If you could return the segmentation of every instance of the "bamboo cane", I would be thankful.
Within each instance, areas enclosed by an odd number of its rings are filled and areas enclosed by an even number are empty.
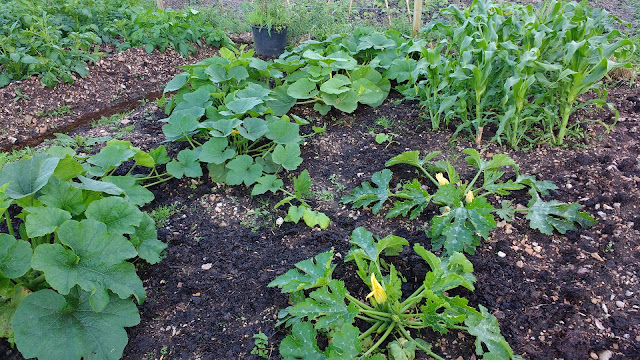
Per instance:
[[[385,0],[385,4],[387,11],[388,20],[390,27],[392,23],[391,19],[391,16],[389,10],[390,10],[388,0]]]
[[[409,0],[406,0],[406,4],[408,17],[410,23],[412,22],[412,18],[411,13]]]
[[[158,9],[163,10],[165,9],[164,5],[164,1],[162,0],[156,0],[157,6]]]
[[[420,30],[422,23],[421,17],[422,13],[422,10],[423,0],[416,0],[414,3],[414,9],[413,26],[413,30],[412,34],[414,38],[415,37],[417,36]]]

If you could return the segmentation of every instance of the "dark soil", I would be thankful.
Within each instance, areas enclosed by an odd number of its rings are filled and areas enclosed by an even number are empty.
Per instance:
[[[286,215],[284,210],[271,210],[280,196],[250,197],[247,188],[219,186],[208,181],[174,180],[155,189],[156,199],[152,207],[176,203],[179,209],[159,232],[161,239],[170,243],[165,260],[157,266],[141,266],[139,271],[147,290],[147,301],[140,307],[142,323],[129,330],[130,341],[124,359],[254,359],[252,335],[264,331],[272,348],[271,358],[278,359],[277,345],[286,334],[273,326],[279,309],[287,306],[287,296],[265,285],[298,262],[332,248],[344,258],[349,249],[348,236],[357,226],[364,226],[378,236],[393,234],[430,247],[423,225],[435,212],[428,211],[415,221],[400,219],[389,221],[366,210],[353,210],[338,202],[342,196],[381,169],[388,158],[410,149],[425,153],[439,149],[462,165],[461,150],[472,145],[466,138],[449,143],[450,131],[431,132],[419,121],[417,104],[407,102],[397,105],[390,98],[379,109],[364,107],[351,116],[336,112],[315,120],[315,125],[328,124],[326,135],[311,137],[303,148],[303,169],[309,169],[317,196],[310,203],[333,220],[328,230],[311,229],[302,224],[285,223],[278,227],[275,220]],[[493,231],[490,237],[470,259],[478,279],[475,292],[462,292],[474,306],[483,304],[498,318],[503,333],[516,352],[528,359],[584,359],[607,350],[613,352],[613,359],[640,359],[640,288],[638,276],[640,265],[640,90],[620,86],[608,94],[621,113],[620,121],[609,135],[600,126],[591,125],[582,130],[586,137],[566,148],[543,146],[528,152],[490,147],[482,149],[485,158],[506,151],[520,166],[521,172],[554,181],[560,188],[546,198],[579,203],[599,221],[598,226],[549,237],[529,228],[522,217]],[[154,104],[149,104],[125,118],[135,124],[135,131],[128,138],[140,147],[154,147],[161,139],[161,124],[148,119],[164,117]],[[472,338],[452,332],[437,343],[436,348],[449,359],[473,357]],[[422,260],[405,250],[394,262],[407,278],[406,289],[414,288],[428,269]],[[367,290],[352,270],[340,263],[335,276],[346,281],[351,292],[364,298]],[[398,133],[390,147],[374,143],[375,133]],[[97,136],[109,131],[103,128],[80,130],[83,136]],[[388,129],[375,124],[383,116],[394,125]],[[526,195],[516,193],[515,202],[526,206]],[[393,171],[408,179],[411,174],[401,167]],[[608,118],[608,114],[586,113],[582,116]],[[9,358],[20,359],[13,351],[1,350]],[[295,110],[299,115],[312,114],[306,107]],[[436,345],[434,334],[424,335]]]

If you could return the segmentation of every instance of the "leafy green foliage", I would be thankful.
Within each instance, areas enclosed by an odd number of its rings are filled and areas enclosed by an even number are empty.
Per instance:
[[[156,166],[168,162],[166,149],[162,146],[147,153],[125,141],[110,140],[100,152],[90,157],[77,155],[72,148],[53,147],[46,153],[41,152],[4,166],[0,171],[0,213],[7,225],[7,233],[0,234],[0,335],[14,341],[24,356],[44,359],[119,358],[128,339],[123,327],[137,325],[139,318],[132,296],[140,303],[144,301],[145,290],[131,260],[137,257],[156,264],[167,245],[158,240],[154,221],[138,207],[153,201],[154,195],[142,185],[145,181],[160,182],[170,179],[171,175],[158,173]],[[130,168],[126,176],[113,176],[125,164]],[[134,172],[135,168],[144,169],[144,175]]]
[[[562,144],[569,128],[569,116],[577,110],[591,105],[613,109],[605,100],[607,92],[602,90],[601,80],[611,70],[618,67],[630,67],[629,63],[615,62],[625,59],[633,49],[631,41],[625,38],[613,25],[618,19],[604,10],[592,8],[585,3],[548,1],[537,7],[504,2],[498,3],[476,0],[466,9],[451,5],[423,29],[424,36],[433,42],[434,46],[419,45],[392,62],[386,75],[403,83],[398,88],[407,98],[420,100],[424,110],[424,116],[435,130],[454,122],[456,126],[455,134],[465,130],[475,135],[477,145],[481,143],[485,126],[492,124],[498,128],[492,141],[505,142],[515,148],[529,147],[542,142]],[[590,90],[596,90],[598,94],[594,99],[581,103],[577,102],[578,96]]]
[[[28,358],[36,357],[43,360],[84,359],[120,359],[127,341],[126,327],[137,325],[140,319],[136,306],[131,299],[119,299],[116,295],[111,295],[105,308],[100,312],[95,312],[89,302],[90,294],[76,288],[66,297],[48,289],[40,290],[28,296],[22,301],[13,318],[16,345],[23,355]]]
[[[380,347],[390,335],[397,339],[386,346],[391,359],[414,359],[417,350],[435,358],[441,358],[424,339],[412,337],[407,329],[429,328],[439,333],[445,333],[454,329],[463,330],[476,337],[476,351],[477,355],[488,354],[501,359],[519,359],[501,334],[496,318],[480,305],[480,311],[468,305],[466,298],[449,296],[447,292],[462,286],[473,292],[475,279],[472,265],[461,252],[456,252],[445,258],[440,258],[416,243],[413,250],[426,261],[431,268],[420,287],[403,300],[399,277],[394,267],[380,256],[397,256],[408,243],[405,239],[391,235],[375,241],[372,233],[363,228],[358,228],[351,234],[351,242],[354,246],[345,261],[355,261],[358,267],[358,273],[365,283],[373,289],[376,299],[371,306],[349,294],[343,281],[331,280],[326,271],[333,271],[332,252],[318,254],[315,265],[312,258],[296,264],[297,268],[307,268],[306,272],[316,272],[309,281],[302,283],[297,278],[302,275],[298,270],[293,269],[275,279],[268,285],[280,287],[282,291],[297,294],[293,305],[280,312],[281,323],[291,327],[291,333],[281,343],[279,349],[283,359],[384,359],[384,350]],[[356,315],[366,327],[361,329],[354,325]],[[323,349],[318,346],[321,336],[328,345]],[[315,288],[306,295],[300,290]]]
[[[545,234],[551,234],[554,229],[563,234],[568,230],[576,230],[576,224],[585,227],[595,224],[595,220],[587,213],[579,211],[581,206],[576,203],[545,202],[539,198],[539,193],[548,194],[549,190],[557,188],[551,181],[539,181],[533,176],[522,175],[513,159],[503,154],[494,155],[490,160],[485,160],[475,149],[467,149],[462,152],[467,154],[466,162],[476,170],[475,177],[463,182],[450,161],[434,161],[440,152],[432,152],[421,159],[418,151],[407,151],[385,162],[387,166],[406,164],[416,167],[437,189],[432,195],[418,178],[403,184],[401,190],[391,191],[390,184],[393,173],[388,168],[374,174],[371,181],[378,186],[374,188],[369,182],[365,182],[342,199],[342,203],[352,203],[354,208],[364,207],[376,202],[372,210],[374,214],[378,213],[389,199],[397,199],[385,217],[409,216],[410,219],[418,219],[430,203],[440,207],[440,214],[431,217],[427,234],[431,239],[434,250],[444,248],[447,254],[458,252],[474,253],[476,247],[481,244],[481,239],[487,239],[490,233],[497,225],[494,214],[505,220],[512,221],[516,213],[525,212],[531,227]],[[502,208],[497,209],[486,199],[493,195],[507,196],[513,191],[529,188],[530,200],[527,209],[514,209],[509,200],[502,200]],[[515,174],[515,179],[502,180],[510,168]]]
[[[59,82],[73,83],[76,74],[83,77],[89,73],[87,64],[96,62],[105,54],[94,49],[94,45],[104,43],[114,44],[120,52],[132,47],[144,46],[147,53],[157,49],[163,51],[172,46],[178,53],[185,57],[196,50],[194,45],[207,44],[217,46],[231,44],[226,35],[221,29],[215,29],[195,10],[174,11],[170,10],[163,11],[146,7],[141,0],[107,0],[103,1],[89,0],[66,1],[56,0],[41,2],[30,0],[9,0],[1,3],[0,8],[3,18],[0,22],[0,38],[4,39],[0,44],[0,87],[4,87],[12,80],[19,80],[35,75],[41,76],[41,84],[52,87]]]

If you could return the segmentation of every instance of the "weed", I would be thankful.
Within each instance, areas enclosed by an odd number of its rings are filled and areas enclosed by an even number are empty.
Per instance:
[[[253,335],[254,341],[254,347],[251,352],[251,354],[257,355],[263,358],[267,359],[269,358],[268,343],[268,337],[262,332]]]
[[[177,201],[173,203],[168,205],[161,205],[156,208],[149,213],[149,216],[155,221],[157,229],[163,227],[171,216],[182,211],[187,207],[183,206],[180,206]]]
[[[131,110],[130,112],[117,113],[108,117],[102,117],[98,120],[92,122],[91,125],[92,127],[109,126],[114,126],[120,123],[121,120],[125,117],[131,114]]]
[[[321,201],[325,201],[329,202],[334,201],[335,196],[334,192],[333,192],[329,190],[323,190],[321,191],[316,193],[316,198]]]
[[[116,129],[113,134],[115,139],[116,138],[123,138],[131,134],[132,134],[135,129],[135,125],[133,125],[133,124],[128,126]]]
[[[22,88],[19,86],[18,85],[14,91],[15,96],[13,100],[15,102],[17,102],[21,100],[29,100],[30,98],[30,96],[22,93]]]
[[[73,113],[71,109],[68,105],[64,104],[62,105],[61,105],[56,108],[49,110],[41,110],[35,114],[37,115],[35,116],[49,118],[54,118],[61,117],[72,114]]]
[[[337,175],[334,174],[329,177],[329,179],[330,181],[335,188],[337,192],[341,192],[345,190],[346,186],[340,182],[337,176]]]
[[[394,121],[386,116],[381,116],[375,120],[375,124],[379,126],[381,126],[387,129],[391,128],[394,124]]]

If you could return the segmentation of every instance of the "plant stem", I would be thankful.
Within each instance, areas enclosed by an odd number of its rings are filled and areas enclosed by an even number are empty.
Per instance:
[[[365,338],[378,329],[383,323],[382,321],[379,321],[374,324],[371,327],[358,337],[359,340],[361,340]]]
[[[445,359],[436,354],[429,348],[424,347],[414,340],[406,330],[404,327],[400,326],[399,325],[399,329],[402,334],[410,341],[414,343],[419,349],[423,351],[428,355],[432,357],[437,360],[445,360]]]
[[[390,325],[382,336],[368,351],[363,354],[365,358],[366,357],[368,356],[383,343],[396,326],[395,322]]]
[[[15,237],[14,231],[12,225],[9,213],[7,208],[4,213],[3,215],[5,218],[6,223],[8,228],[8,231],[10,235]]]
[[[372,307],[364,303],[347,293],[346,296],[346,298],[357,305],[363,309],[370,310],[374,310]],[[289,192],[283,189],[282,190],[282,191],[291,195]]]

